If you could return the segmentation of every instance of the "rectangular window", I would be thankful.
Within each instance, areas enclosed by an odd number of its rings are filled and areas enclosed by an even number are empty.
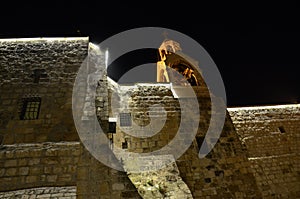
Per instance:
[[[131,117],[131,113],[121,113],[119,114],[120,120],[120,126],[125,126],[123,127],[127,126],[131,126],[132,124]]]
[[[128,148],[128,144],[126,140],[125,142],[122,142],[122,149],[127,149]]]
[[[23,98],[22,101],[22,108],[20,118],[22,120],[33,120],[38,119],[39,112],[41,103],[41,98],[39,97],[32,97],[28,98]]]
[[[116,122],[109,122],[109,133],[116,133]]]

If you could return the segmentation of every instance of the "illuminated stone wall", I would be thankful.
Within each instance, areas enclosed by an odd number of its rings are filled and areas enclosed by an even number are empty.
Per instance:
[[[247,148],[249,161],[258,186],[264,198],[297,198],[300,194],[300,152],[299,148],[300,142],[300,104],[295,105],[286,105],[254,107],[228,108],[228,110],[241,141]]]
[[[129,179],[125,172],[120,172],[105,165],[93,157],[81,143],[80,148],[80,156],[78,164],[77,179],[76,183],[77,187],[77,199],[96,198],[102,199],[119,198],[141,198]],[[99,123],[104,133],[108,133],[108,106],[109,108],[108,99],[108,89],[105,65],[104,64],[104,53],[96,46],[91,44],[89,47],[89,60],[87,64],[87,74],[88,80],[85,79],[79,82],[80,84],[74,92],[80,92],[84,90],[86,91],[85,95],[75,100],[81,100],[83,106],[75,108],[83,110],[83,114],[80,117],[83,123],[83,131],[88,132],[90,131],[90,127],[95,125],[95,122]],[[99,141],[97,144],[102,146],[100,148],[104,150],[108,150],[108,143]],[[92,101],[93,87],[96,91],[95,101]],[[99,78],[98,74],[104,74],[103,78],[97,79]],[[103,151],[96,151],[99,153],[103,153],[106,155]],[[96,112],[97,118],[93,117]],[[96,106],[98,109],[91,109]],[[113,154],[111,158],[115,158]]]
[[[249,162],[247,159],[247,153],[239,140],[230,118],[228,114],[227,114],[223,130],[218,141],[210,153],[201,159],[197,156],[200,148],[199,144],[205,144],[195,140],[193,145],[176,161],[183,179],[189,187],[195,198],[204,198],[208,197],[213,198],[260,198],[261,195],[256,185]],[[199,87],[195,87],[194,89],[198,96],[199,108],[201,112],[198,132],[195,139],[201,138],[206,134],[211,116],[211,106],[210,97],[207,89]],[[205,140],[209,144],[210,140]]]
[[[36,188],[24,189],[13,191],[0,192],[0,198],[2,199],[21,198],[57,198],[72,199],[76,199],[76,186],[60,186],[58,187],[42,187]]]
[[[257,187],[250,163],[247,158],[247,152],[245,148],[241,143],[228,114],[226,118],[225,125],[219,140],[211,152],[204,159],[199,159],[198,154],[201,142],[196,141],[204,137],[207,131],[211,114],[211,107],[210,96],[206,87],[193,87],[194,90],[197,95],[199,104],[200,116],[199,126],[196,137],[189,149],[176,161],[181,177],[188,186],[194,198],[203,198],[207,197],[214,198],[260,198],[261,194]],[[128,99],[129,105],[127,109],[122,109],[121,104],[119,109],[126,112],[130,112],[132,116],[132,121],[146,126],[149,122],[149,115],[147,115],[150,106],[154,104],[162,104],[167,112],[167,121],[161,131],[154,136],[147,138],[142,138],[127,135],[118,128],[117,134],[122,134],[116,137],[124,142],[125,138],[128,142],[128,149],[124,150],[142,153],[154,151],[163,147],[169,143],[177,132],[181,117],[178,99],[174,98],[170,89],[164,86],[146,85],[138,85],[132,89],[126,89],[125,94],[130,93],[131,97],[120,95],[120,101]],[[190,133],[189,121],[182,121],[186,127],[187,133]],[[183,99],[188,107],[189,98]],[[140,136],[142,132],[130,132]],[[207,140],[208,145],[211,140]]]
[[[122,91],[122,85],[120,92],[125,94],[119,96],[120,102],[120,107],[118,111],[131,114],[132,121],[135,125],[144,126],[148,126],[149,130],[148,135],[145,129],[139,128],[135,128],[131,125],[128,127],[120,127],[120,121],[118,121],[117,128],[117,134],[114,141],[115,141],[117,147],[122,148],[122,142],[125,142],[125,137],[128,144],[128,150],[131,151],[141,153],[155,151],[166,145],[173,139],[177,132],[180,121],[180,108],[178,100],[174,98],[171,90],[167,86],[141,85],[137,84],[136,86],[129,86]],[[167,114],[167,119],[162,129],[157,132],[155,130],[159,122],[166,117],[162,112],[161,108],[157,107],[157,109],[150,110],[150,106],[160,104],[164,107]],[[126,133],[122,132],[121,128],[125,128],[132,135],[136,135],[136,137],[127,135],[128,139],[126,137]],[[151,131],[156,132],[156,135],[146,138],[141,138],[143,134],[148,136]],[[122,107],[127,103],[129,107]],[[152,117],[150,121],[150,111],[152,115]]]
[[[78,198],[116,198],[120,197],[127,198],[133,197],[138,199],[138,194],[125,174],[112,169],[98,162],[80,145],[72,114],[72,96],[74,81],[80,66],[87,67],[87,76],[89,81],[97,69],[106,73],[102,53],[96,45],[90,44],[87,37],[81,38],[47,38],[25,39],[0,39],[0,135],[4,136],[4,147],[0,149],[0,191],[16,190],[27,188],[49,186],[63,186],[76,185]],[[100,108],[97,115],[102,128],[106,133],[108,126],[108,110],[106,76],[102,79],[95,81],[98,94],[96,104]],[[20,114],[22,107],[22,100],[26,97],[41,97],[41,103],[38,118],[33,120],[20,120]],[[82,96],[84,106],[79,109],[85,111],[81,118],[89,123],[90,113],[84,110],[88,105],[96,105],[89,98],[89,92]],[[92,85],[85,78],[81,83],[85,90]],[[84,59],[89,55],[88,65]],[[73,141],[65,145],[65,141]]]
[[[5,147],[0,150],[0,192],[4,191],[46,186],[65,186],[76,185],[77,166],[80,153],[79,146],[79,142],[68,142],[52,143],[31,144],[5,145]]]
[[[77,179],[77,198],[80,199],[91,198],[108,199],[113,198],[128,199],[139,199],[140,197],[136,189],[132,183],[129,179],[125,172],[118,171],[109,167],[108,167],[97,160],[81,145],[81,154],[78,166]]]
[[[72,92],[74,80],[78,69],[89,53],[91,61],[88,66],[88,75],[92,75],[97,69],[106,74],[102,52],[93,45],[88,43],[88,38],[66,38],[44,39],[0,40],[0,135],[4,136],[4,148],[0,148],[0,192],[4,191],[35,187],[52,186],[77,186],[77,198],[140,198],[136,189],[126,174],[110,168],[94,159],[79,141],[72,115]],[[199,128],[195,139],[190,147],[176,162],[180,176],[188,186],[194,198],[296,198],[300,196],[299,183],[300,163],[299,154],[300,110],[299,105],[285,106],[242,108],[229,108],[224,128],[220,138],[212,151],[203,159],[198,158],[199,148],[209,125],[211,113],[211,103],[207,87],[203,86],[193,88],[197,95],[199,104],[200,116]],[[149,105],[158,103],[164,105],[167,115],[167,121],[161,132],[150,138],[136,138],[126,135],[117,125],[117,134],[114,138],[115,145],[121,148],[125,138],[129,141],[126,150],[142,153],[156,150],[168,144],[173,138],[177,131],[180,118],[180,111],[178,101],[173,95],[169,88],[160,86],[145,86],[136,87],[129,93],[121,93],[121,98],[111,99],[109,93],[106,76],[104,78],[96,82],[97,94],[95,102],[90,101],[89,93],[82,97],[83,105],[80,110],[86,107],[96,105],[98,119],[104,132],[108,132],[108,117],[118,117],[110,108],[110,104],[115,102],[119,103],[116,107],[119,111],[130,112],[134,122],[140,125],[146,125],[150,122],[147,113]],[[41,104],[38,120],[19,120],[23,97],[41,97]],[[91,124],[90,117],[91,113],[86,110],[82,116],[87,125]],[[82,87],[94,86],[83,80]],[[162,113],[154,111],[158,119]],[[129,102],[127,107],[122,107],[125,101]],[[137,134],[146,132],[131,132]]]
[[[85,37],[81,38],[68,38],[14,39],[7,39],[0,40],[0,130],[0,134],[4,136],[4,144],[26,143],[52,141],[56,142],[65,140],[70,141],[78,140],[78,138],[72,117],[71,102],[72,104],[72,88],[77,71],[87,55],[88,51],[88,38]],[[28,97],[41,97],[41,104],[38,119],[34,120],[20,120],[22,108],[22,98]]]

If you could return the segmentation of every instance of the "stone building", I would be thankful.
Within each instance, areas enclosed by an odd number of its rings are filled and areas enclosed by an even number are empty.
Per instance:
[[[219,139],[205,137],[212,113],[210,92],[200,73],[195,70],[195,63],[190,63],[183,57],[176,56],[173,52],[180,49],[176,43],[166,40],[159,49],[161,59],[158,63],[157,77],[158,83],[140,83],[129,85],[120,85],[107,76],[105,63],[105,53],[97,46],[89,42],[89,37],[72,38],[0,39],[0,46],[0,198],[300,198],[300,161],[299,157],[300,115],[300,104],[249,107],[227,108],[224,125]],[[186,118],[180,108],[183,103],[191,110],[194,101],[185,87],[188,83],[201,112],[200,118],[191,112]],[[162,155],[154,152],[169,146],[177,146],[188,141],[185,151],[181,154],[168,154],[169,147]],[[106,139],[97,134],[88,135],[90,128],[99,123]],[[198,154],[201,147],[210,147],[215,142],[214,148],[203,158],[199,159]],[[106,153],[115,168],[111,168],[107,163],[99,161],[99,152]],[[99,145],[95,146],[87,145],[95,139]],[[166,167],[158,167],[164,162],[170,162]],[[168,45],[175,46],[173,50],[166,50]],[[178,73],[186,78],[177,78]],[[194,130],[196,135],[189,140]],[[181,122],[187,126],[181,127]],[[137,157],[133,154],[143,154]],[[180,132],[180,137],[175,133]]]

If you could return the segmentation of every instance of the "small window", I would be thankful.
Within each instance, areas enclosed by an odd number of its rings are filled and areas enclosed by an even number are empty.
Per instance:
[[[23,98],[22,101],[22,108],[20,118],[22,120],[33,120],[38,119],[41,102],[41,98],[37,97],[32,97],[30,98]]]
[[[131,114],[129,113],[121,113],[119,114],[120,120],[120,126],[125,126],[123,127],[127,126],[131,126],[132,124],[131,118]]]
[[[109,122],[109,133],[116,133],[116,122]]]
[[[122,149],[127,149],[128,148],[128,144],[126,140],[125,142],[122,142]]]
[[[286,132],[283,126],[282,126],[278,127],[278,128],[280,132],[281,133],[285,133]]]

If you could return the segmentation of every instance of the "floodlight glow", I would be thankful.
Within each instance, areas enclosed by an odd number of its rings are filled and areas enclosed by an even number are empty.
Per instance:
[[[107,69],[108,67],[108,50],[106,50],[105,53],[105,65]]]

